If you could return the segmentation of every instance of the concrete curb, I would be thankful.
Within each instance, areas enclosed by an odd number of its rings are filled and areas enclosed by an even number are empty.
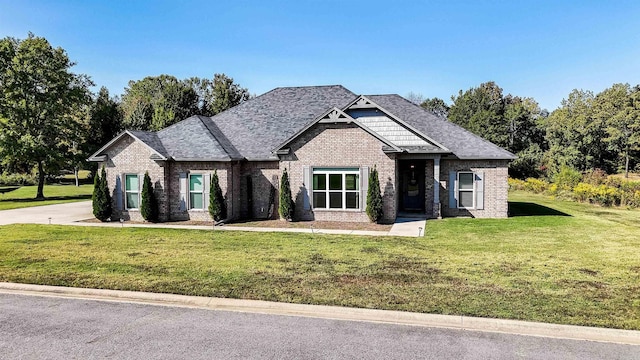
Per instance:
[[[640,331],[551,324],[510,320],[393,311],[317,305],[294,304],[252,300],[229,299],[142,292],[94,289],[11,283],[0,282],[0,293],[58,297],[95,300],[124,302],[228,311],[256,313],[276,315],[309,317],[336,320],[359,321],[428,327],[445,328],[474,331],[507,333],[512,334],[566,339],[605,342],[634,345],[640,345]]]

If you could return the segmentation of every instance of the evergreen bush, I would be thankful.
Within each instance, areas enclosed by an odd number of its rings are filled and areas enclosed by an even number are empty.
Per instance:
[[[108,221],[111,217],[112,212],[111,199],[109,192],[105,167],[103,165],[101,175],[96,174],[94,181],[94,188],[92,196],[92,201],[93,213],[96,218],[103,222]]]
[[[227,212],[226,203],[221,189],[219,184],[219,180],[216,169],[211,177],[210,186],[209,201],[209,205],[208,209],[211,216],[214,220],[216,222],[223,220],[227,218]]]
[[[294,208],[294,204],[292,198],[290,186],[289,177],[286,168],[285,168],[282,175],[280,184],[279,211],[280,217],[285,219],[289,221],[293,221]]]
[[[382,220],[383,214],[383,203],[378,176],[378,172],[375,166],[372,170],[369,175],[368,189],[367,194],[367,199],[366,212],[369,218],[372,222],[376,223]]]
[[[147,170],[144,175],[143,186],[141,196],[141,200],[140,211],[143,218],[147,221],[154,222],[158,222],[158,205],[153,186],[149,175]]]

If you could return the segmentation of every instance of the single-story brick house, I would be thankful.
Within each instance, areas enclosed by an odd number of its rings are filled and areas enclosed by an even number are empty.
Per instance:
[[[292,195],[296,204],[295,217],[301,220],[322,220],[360,222],[368,221],[365,209],[369,172],[375,166],[378,170],[384,205],[384,221],[393,222],[399,214],[407,212],[421,213],[430,218],[461,216],[484,217],[507,217],[507,165],[515,156],[511,153],[416,105],[397,95],[357,95],[342,86],[313,86],[277,88],[212,117],[194,116],[156,132],[125,130],[88,159],[105,166],[114,204],[114,218],[141,220],[139,208],[143,173],[148,170],[158,196],[161,220],[209,220],[208,205],[210,176],[216,170],[226,199],[229,219],[277,217],[277,191],[284,168],[289,172]]]

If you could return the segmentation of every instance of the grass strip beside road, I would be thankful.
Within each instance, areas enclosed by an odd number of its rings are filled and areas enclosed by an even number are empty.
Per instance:
[[[45,200],[36,200],[37,186],[24,186],[12,191],[0,195],[0,210],[5,210],[38,206],[49,205],[79,201],[90,200],[93,190],[93,185],[82,185],[77,187],[74,185],[45,185],[43,191],[45,196]]]
[[[40,225],[13,225],[0,227],[0,281],[144,291],[315,304],[335,305],[500,318],[640,330],[640,236],[639,211],[601,208],[578,203],[553,201],[539,195],[515,193],[511,195],[513,211],[520,215],[509,219],[449,219],[428,222],[425,238],[336,236],[288,233],[261,233],[135,228],[105,228]]]

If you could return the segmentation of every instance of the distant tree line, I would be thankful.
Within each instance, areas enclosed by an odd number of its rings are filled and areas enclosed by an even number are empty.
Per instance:
[[[493,82],[486,82],[451,97],[452,106],[438,98],[422,100],[421,106],[514,153],[519,157],[509,165],[510,176],[517,178],[538,177],[552,177],[565,167],[584,172],[597,169],[610,173],[624,172],[626,177],[630,170],[640,171],[640,85],[615,84],[595,95],[592,91],[573,90],[557,109],[550,113],[540,107],[533,98],[514,96],[510,94],[503,95],[503,90]]]
[[[94,84],[87,75],[71,72],[74,65],[63,48],[55,48],[44,38],[30,33],[26,39],[7,37],[0,39],[0,174],[36,172],[38,182],[37,198],[44,198],[43,187],[47,174],[57,174],[62,170],[76,170],[91,167],[84,160],[125,128],[156,131],[196,114],[211,116],[244,102],[250,97],[249,91],[224,74],[215,74],[211,80],[196,77],[180,80],[170,75],[152,76],[130,81],[121,97],[113,96],[103,86],[95,95],[89,90]],[[510,163],[510,175],[518,178],[552,176],[565,166],[580,171],[600,169],[610,173],[634,170],[640,172],[640,85],[615,84],[597,94],[583,90],[573,90],[552,113],[540,108],[535,99],[507,94],[494,82],[487,82],[452,96],[452,105],[439,98],[424,99],[420,94],[409,93],[410,100],[518,155],[518,159]]]
[[[36,173],[38,186],[37,197],[44,198],[43,187],[48,173],[58,175],[61,170],[75,170],[92,167],[84,160],[124,129],[157,131],[195,114],[212,116],[247,100],[250,96],[249,91],[224,74],[215,74],[212,79],[194,77],[182,80],[170,75],[155,76],[129,82],[121,97],[111,96],[104,86],[95,95],[89,90],[94,84],[88,75],[75,73],[70,69],[76,64],[69,59],[65,50],[59,47],[55,48],[44,38],[30,33],[26,39],[7,37],[0,39],[0,173]]]

